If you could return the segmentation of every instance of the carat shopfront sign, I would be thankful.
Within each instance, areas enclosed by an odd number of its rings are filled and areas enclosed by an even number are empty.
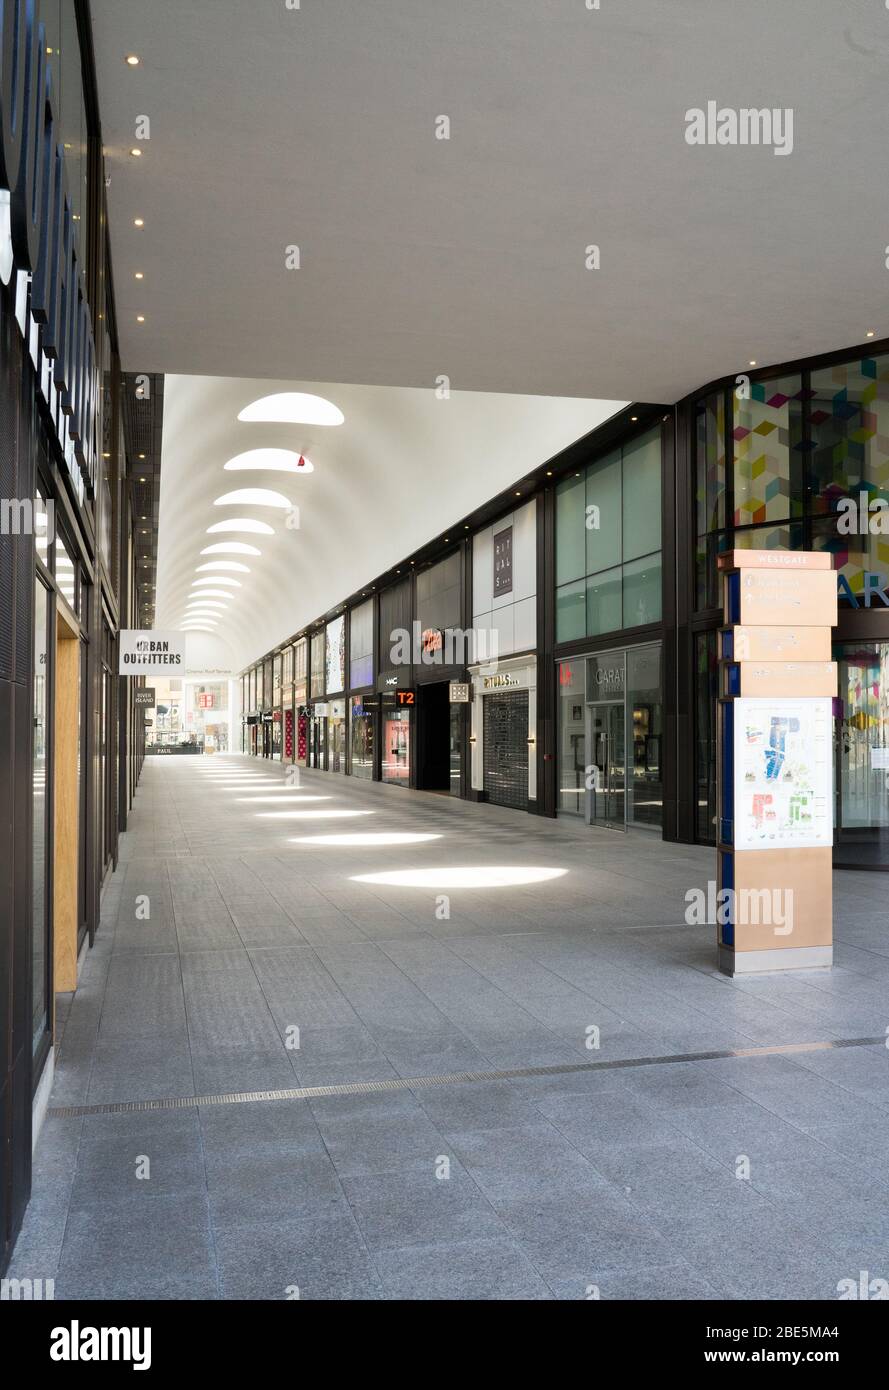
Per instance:
[[[175,675],[186,670],[186,634],[181,632],[148,630],[125,630],[120,633],[119,675]]]

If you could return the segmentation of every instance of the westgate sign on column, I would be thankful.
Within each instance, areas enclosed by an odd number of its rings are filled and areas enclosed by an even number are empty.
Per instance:
[[[0,0],[1,65],[0,70],[0,281],[8,286],[14,270],[18,273],[16,317],[29,348],[78,497],[82,500],[85,483],[94,486],[96,474],[97,369],[92,324],[85,292],[74,217],[67,184],[52,71],[47,61],[45,26],[39,21],[39,0]]]

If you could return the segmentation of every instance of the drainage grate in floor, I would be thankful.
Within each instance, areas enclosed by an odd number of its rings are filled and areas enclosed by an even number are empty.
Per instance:
[[[71,1118],[88,1115],[178,1110],[184,1108],[394,1092],[457,1084],[564,1075],[658,1065],[738,1058],[818,1052],[851,1047],[886,1046],[886,1037],[844,1039],[669,1055],[568,1064],[434,1075],[410,1078],[219,1094],[48,1108],[47,1115],[54,1118]]]

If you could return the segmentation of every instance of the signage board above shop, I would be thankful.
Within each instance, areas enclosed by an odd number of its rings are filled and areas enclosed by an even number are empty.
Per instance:
[[[493,593],[495,598],[512,592],[513,586],[512,564],[513,556],[513,528],[511,525],[493,535]]]
[[[624,652],[612,652],[586,658],[586,699],[589,704],[603,701],[621,701],[624,697],[626,681],[626,664]]]
[[[186,634],[181,632],[148,630],[122,630],[120,634],[119,661],[119,674],[124,676],[176,674],[185,670],[186,660]]]

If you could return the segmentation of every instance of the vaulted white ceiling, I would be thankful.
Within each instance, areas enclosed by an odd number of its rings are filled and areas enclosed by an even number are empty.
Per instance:
[[[443,372],[455,388],[669,402],[718,375],[861,341],[868,329],[886,333],[884,248],[889,240],[879,143],[889,104],[889,10],[877,0],[600,0],[407,0],[207,0],[92,0],[118,311],[125,364],[131,370],[428,386]],[[779,158],[770,147],[688,146],[684,113],[710,99],[728,107],[793,108],[794,152]],[[150,138],[132,158],[138,116],[150,116]],[[601,269],[585,269],[586,247],[600,247]],[[285,268],[289,246],[299,246],[300,270]],[[436,139],[438,117],[450,118],[450,140]]]
[[[189,668],[237,670],[324,613],[450,525],[597,426],[626,403],[460,392],[441,398],[432,390],[169,375],[165,382],[159,530],[156,627],[178,630],[197,604],[208,610],[213,632],[194,636],[189,645]],[[345,418],[339,426],[240,421],[237,416],[256,399],[292,392],[311,393],[336,405]],[[312,472],[227,471],[225,463],[258,449],[287,450],[312,462]],[[299,509],[297,514],[255,505],[218,506],[215,499],[246,487],[277,492]],[[208,533],[210,527],[231,519],[263,522],[275,535],[242,530]],[[261,552],[201,555],[205,547],[234,542]],[[245,569],[200,571],[207,564],[239,565]],[[199,597],[212,589],[228,590],[230,596]]]
[[[317,472],[292,481],[304,522],[298,534],[277,527],[228,608],[225,635],[209,644],[205,664],[243,664],[590,427],[619,399],[668,403],[720,375],[885,335],[883,284],[887,223],[878,136],[888,109],[889,11],[876,0],[600,0],[376,0],[253,0],[92,0],[118,322],[125,369],[167,373],[157,625],[178,624],[229,456],[252,447],[307,449]],[[713,100],[721,106],[792,108],[794,150],[686,143],[686,112]],[[239,408],[273,386],[301,383],[342,405],[347,424],[325,434],[236,422]],[[443,409],[432,391],[443,375],[456,393]],[[587,269],[588,247],[599,247],[599,269]]]

